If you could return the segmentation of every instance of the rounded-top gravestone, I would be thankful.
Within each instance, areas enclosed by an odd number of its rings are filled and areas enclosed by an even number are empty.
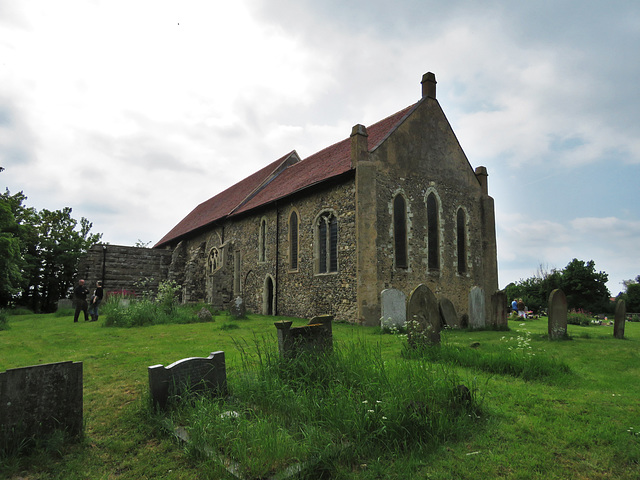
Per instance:
[[[420,346],[440,343],[440,316],[437,299],[431,290],[425,284],[419,284],[411,293],[409,297],[407,309],[407,329],[409,345],[414,348]]]
[[[567,337],[567,300],[563,291],[559,289],[556,289],[551,292],[549,299],[548,335],[550,339],[561,339]]]
[[[443,324],[450,328],[459,328],[461,327],[459,319],[455,308],[452,302],[448,298],[444,297],[440,298],[438,302],[439,310]]]

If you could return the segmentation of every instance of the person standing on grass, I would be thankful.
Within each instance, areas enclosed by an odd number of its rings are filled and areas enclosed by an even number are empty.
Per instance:
[[[92,297],[91,302],[89,306],[89,313],[91,317],[91,321],[97,321],[99,315],[98,308],[103,298],[103,289],[101,281],[96,281],[96,288]]]
[[[81,310],[84,313],[85,321],[89,321],[88,312],[88,306],[86,297],[89,292],[85,285],[85,279],[80,279],[78,284],[74,290],[75,311],[74,318],[74,323],[78,322],[78,318]]]
[[[518,303],[516,299],[514,299],[511,304],[512,311],[513,313],[517,313],[518,311]]]
[[[525,307],[525,305],[522,299],[519,299],[517,303],[518,315],[519,317],[526,318]]]

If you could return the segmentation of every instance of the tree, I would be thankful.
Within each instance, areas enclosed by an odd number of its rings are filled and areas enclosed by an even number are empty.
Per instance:
[[[21,264],[21,287],[18,294],[13,293],[13,299],[35,311],[55,311],[57,299],[63,298],[71,287],[79,258],[92,245],[98,242],[102,235],[89,233],[93,225],[83,216],[79,223],[71,217],[72,209],[68,207],[54,211],[44,209],[38,213],[34,208],[22,206],[26,196],[21,192],[11,196],[8,190],[1,197],[11,209],[17,225],[15,236],[19,241]]]
[[[604,272],[596,272],[595,267],[595,262],[592,260],[585,262],[574,258],[563,270],[560,286],[567,298],[568,307],[571,309],[581,309],[592,312],[602,312],[607,310],[610,302],[610,294],[606,284],[609,275]]]
[[[635,280],[628,280],[623,282],[626,289],[625,293],[620,296],[625,302],[626,311],[629,312],[636,313],[640,312],[640,275],[638,275]]]
[[[0,305],[5,305],[9,302],[11,298],[19,292],[23,281],[21,270],[23,264],[20,249],[20,242],[17,236],[18,225],[9,203],[4,197],[0,197]]]
[[[510,301],[516,298],[522,298],[526,305],[535,312],[548,307],[548,299],[551,292],[555,289],[562,289],[567,298],[568,307],[574,309],[580,309],[593,312],[604,312],[609,310],[610,302],[609,292],[606,286],[608,275],[603,272],[596,272],[594,260],[586,262],[574,258],[562,271],[554,269],[550,271],[540,268],[537,274],[533,277],[509,285],[504,289]]]

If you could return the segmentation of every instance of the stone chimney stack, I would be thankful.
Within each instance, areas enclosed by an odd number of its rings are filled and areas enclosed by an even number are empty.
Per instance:
[[[435,73],[429,72],[423,75],[421,83],[422,85],[422,98],[427,97],[431,98],[436,99],[436,83]]]
[[[482,188],[483,193],[488,196],[488,175],[487,168],[483,166],[480,166],[475,168],[475,174]]]
[[[358,124],[353,126],[351,134],[351,165],[355,168],[357,163],[359,162],[368,160],[368,135],[365,125]]]

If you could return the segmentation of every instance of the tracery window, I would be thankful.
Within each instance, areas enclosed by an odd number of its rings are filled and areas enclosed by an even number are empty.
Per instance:
[[[214,273],[217,269],[221,267],[221,255],[219,249],[215,247],[210,249],[208,257],[208,268],[210,274]]]
[[[394,199],[393,204],[394,247],[395,259],[395,264],[397,268],[407,268],[408,264],[407,259],[407,226],[406,203],[404,198],[401,194],[397,194]]]
[[[319,216],[316,223],[317,255],[317,273],[326,273],[337,272],[338,266],[337,252],[338,230],[337,218],[331,212],[326,212]]]

